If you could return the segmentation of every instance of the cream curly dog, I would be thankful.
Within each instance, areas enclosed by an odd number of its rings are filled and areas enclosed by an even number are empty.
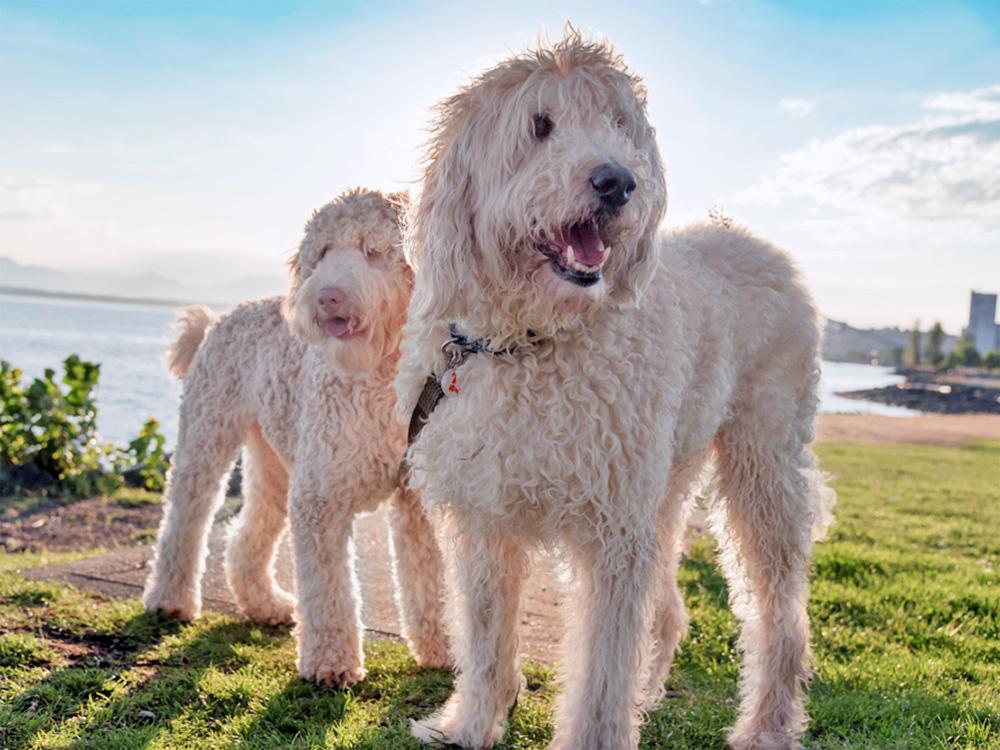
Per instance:
[[[443,516],[454,539],[456,690],[442,710],[412,727],[418,739],[484,749],[499,741],[520,683],[515,625],[529,550],[537,546],[561,547],[574,566],[577,591],[570,604],[564,682],[552,747],[564,750],[619,750],[636,747],[642,709],[656,704],[687,620],[675,578],[688,498],[708,459],[715,465],[715,523],[735,610],[742,622],[742,702],[729,741],[734,748],[795,748],[805,725],[802,687],[809,674],[809,631],[805,606],[811,538],[824,525],[831,496],[809,450],[817,399],[819,333],[813,304],[788,256],[744,231],[706,223],[664,236],[657,231],[667,205],[664,171],[647,115],[645,88],[606,43],[589,43],[572,31],[558,45],[509,58],[442,103],[406,250],[417,270],[397,383],[402,417],[412,408],[429,374],[444,378],[445,394],[412,448],[413,483]]]
[[[289,295],[243,304],[216,322],[205,308],[187,308],[180,319],[180,336],[167,355],[171,371],[184,379],[178,443],[173,459],[153,567],[142,599],[146,607],[187,621],[198,616],[210,521],[220,505],[224,480],[242,444],[245,462],[244,505],[232,529],[226,556],[227,578],[244,614],[265,623],[298,622],[298,668],[303,677],[326,684],[347,685],[363,678],[362,634],[350,543],[353,517],[393,494],[392,522],[402,617],[413,654],[425,665],[445,666],[451,661],[448,640],[440,620],[441,564],[435,537],[414,493],[394,490],[407,436],[394,418],[395,398],[393,390],[401,328],[412,285],[412,274],[400,253],[402,197],[358,189],[345,193],[312,216],[291,267]],[[295,548],[298,603],[275,583],[272,569],[276,545],[288,516]]]

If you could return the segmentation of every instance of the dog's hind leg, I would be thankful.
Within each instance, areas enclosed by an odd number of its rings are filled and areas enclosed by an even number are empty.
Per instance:
[[[447,633],[442,620],[443,596],[443,563],[433,528],[421,505],[419,495],[412,490],[401,488],[392,497],[391,521],[398,602],[406,638],[417,661],[424,666],[450,668],[453,662]]]
[[[657,521],[657,531],[660,541],[657,580],[654,585],[655,609],[652,631],[653,638],[644,703],[646,711],[653,710],[663,697],[665,681],[670,671],[677,646],[687,632],[688,618],[677,582],[677,576],[692,498],[690,496],[704,465],[705,455],[699,455],[683,466],[676,468],[671,476],[666,495],[660,504]]]
[[[229,584],[242,611],[251,619],[268,624],[291,624],[296,600],[278,585],[274,577],[274,560],[277,543],[286,525],[289,480],[288,473],[256,425],[248,431],[243,457],[243,506],[231,529],[226,551],[226,573]]]
[[[717,498],[714,502],[712,525],[720,543],[722,564],[730,585],[730,602],[741,623],[740,648],[743,653],[740,711],[728,740],[735,750],[789,750],[800,747],[799,738],[806,725],[803,687],[810,675],[809,627],[807,618],[808,568],[816,493],[812,456],[791,430],[769,429],[761,417],[724,427],[715,440],[718,461]]]
[[[177,446],[172,457],[166,490],[164,515],[158,533],[155,556],[142,599],[147,611],[159,610],[168,616],[183,620],[193,620],[199,616],[201,607],[201,579],[204,573],[211,522],[223,500],[226,477],[236,458],[245,429],[238,416],[231,412],[222,415],[215,409],[205,408],[213,396],[195,391],[182,402],[180,428]]]
[[[454,540],[453,578],[456,588],[451,619],[458,671],[454,693],[442,709],[429,718],[412,722],[411,734],[427,744],[453,743],[464,748],[489,748],[502,739],[510,706],[514,703],[523,681],[517,655],[517,624],[522,585],[527,566],[527,556],[519,543],[496,527],[487,533],[469,531],[476,526],[473,521],[449,519],[447,538]]]

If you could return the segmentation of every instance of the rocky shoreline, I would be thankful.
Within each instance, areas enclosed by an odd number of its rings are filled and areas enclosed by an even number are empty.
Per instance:
[[[842,392],[836,394],[849,399],[867,401],[902,407],[917,411],[944,414],[1000,414],[1000,377],[990,375],[938,374],[931,371],[913,369],[897,371],[907,379],[902,384],[876,388]]]

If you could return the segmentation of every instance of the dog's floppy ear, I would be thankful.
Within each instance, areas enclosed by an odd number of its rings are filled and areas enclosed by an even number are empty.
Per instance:
[[[288,270],[288,290],[281,302],[281,311],[289,321],[294,314],[293,309],[295,306],[295,299],[298,295],[300,286],[302,286],[302,268],[299,264],[299,253],[295,250],[288,258],[285,262],[285,266]]]
[[[296,307],[298,294],[305,277],[315,265],[316,261],[317,250],[314,246],[316,237],[316,224],[319,219],[319,212],[315,210],[304,228],[304,234],[298,249],[286,261],[289,279],[289,286],[281,305],[282,312],[292,327],[296,328]]]
[[[472,150],[466,125],[472,108],[464,92],[440,104],[440,123],[432,138],[423,181],[423,190],[411,211],[405,246],[407,259],[418,275],[417,292],[411,310],[418,316],[426,318],[450,319],[460,307],[461,299],[475,293],[473,287],[478,284],[479,275],[476,271],[479,255],[476,245],[474,222],[474,191],[472,175]]]
[[[281,308],[284,315],[290,323],[294,317],[294,308],[297,295],[302,282],[301,278],[302,274],[299,258],[299,254],[297,250],[287,260],[285,265],[288,271],[289,281],[289,287],[282,301]]]
[[[402,228],[405,224],[406,216],[411,203],[408,191],[405,190],[386,194],[385,197],[394,213],[397,225]]]

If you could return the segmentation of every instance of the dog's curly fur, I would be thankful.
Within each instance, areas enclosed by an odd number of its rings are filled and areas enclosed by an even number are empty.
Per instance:
[[[326,684],[347,685],[364,677],[360,622],[350,543],[353,516],[393,494],[392,525],[404,625],[415,657],[426,665],[445,666],[451,661],[448,640],[440,620],[441,562],[433,532],[413,492],[396,489],[398,467],[405,448],[405,431],[395,422],[393,388],[402,320],[412,287],[412,274],[401,254],[401,218],[406,197],[359,189],[346,192],[312,216],[298,252],[290,262],[291,290],[287,296],[243,304],[217,321],[205,307],[182,311],[178,337],[167,353],[169,370],[184,380],[178,444],[174,453],[155,559],[143,597],[146,608],[188,621],[199,615],[209,524],[219,506],[224,479],[241,445],[244,449],[244,504],[230,534],[226,557],[227,578],[244,614],[265,623],[298,622],[298,667],[303,676]],[[297,601],[275,583],[272,567],[276,544],[287,523],[290,518],[296,561]],[[338,311],[357,335],[341,340],[326,335],[316,295],[329,286],[339,289]]]
[[[515,624],[530,548],[540,545],[562,548],[575,566],[577,593],[569,599],[564,684],[552,747],[564,750],[619,750],[636,747],[642,708],[655,705],[687,622],[676,579],[686,508],[699,476],[714,475],[714,524],[742,633],[742,702],[729,742],[735,748],[795,748],[805,725],[802,687],[809,674],[809,638],[805,605],[811,540],[825,526],[832,498],[809,450],[817,399],[819,333],[813,304],[788,256],[741,229],[706,223],[664,235],[657,233],[666,205],[665,175],[645,109],[645,89],[608,44],[586,41],[572,29],[560,43],[504,61],[442,104],[406,249],[417,271],[397,383],[400,417],[408,414],[427,375],[450,366],[441,349],[449,321],[498,350],[516,344],[514,353],[470,356],[454,370],[458,393],[446,396],[411,450],[414,485],[445,518],[454,543],[449,555],[457,588],[452,619],[459,674],[454,694],[442,710],[412,728],[426,742],[446,740],[471,749],[496,744],[520,685]],[[559,274],[548,241],[582,220],[598,225],[608,258],[584,287]],[[610,162],[633,174],[636,189],[616,211],[602,204],[591,175]]]

